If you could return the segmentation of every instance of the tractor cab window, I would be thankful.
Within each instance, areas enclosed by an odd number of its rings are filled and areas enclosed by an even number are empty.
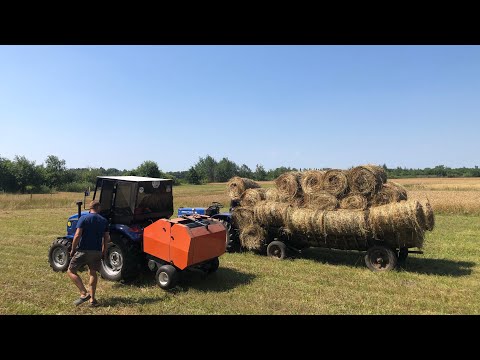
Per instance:
[[[97,182],[96,190],[94,195],[94,199],[100,201],[101,207],[100,215],[108,217],[109,213],[110,213],[113,193],[114,186],[114,182],[106,180],[100,179]]]
[[[166,183],[152,184],[152,182],[142,182],[138,184],[137,193],[137,199],[135,211],[135,215],[142,217],[150,217],[149,214],[159,216],[162,214],[170,212],[173,207],[173,203],[171,183]],[[171,212],[169,216],[171,216]]]
[[[125,182],[119,182],[117,185],[115,198],[114,209],[115,223],[123,223],[127,224],[131,222],[134,213],[135,193],[134,194],[135,187],[135,183]]]

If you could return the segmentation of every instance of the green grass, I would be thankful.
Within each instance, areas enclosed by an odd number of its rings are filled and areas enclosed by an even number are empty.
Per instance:
[[[65,233],[66,216],[75,213],[75,207],[59,204],[48,209],[0,207],[0,310],[0,314],[480,314],[480,252],[478,248],[480,237],[480,216],[436,215],[436,230],[427,236],[423,255],[410,255],[404,269],[386,273],[372,273],[365,267],[362,253],[316,249],[307,249],[301,257],[292,260],[278,261],[250,253],[226,254],[220,258],[220,270],[205,278],[200,272],[186,272],[178,287],[170,292],[163,291],[155,284],[153,273],[145,272],[132,284],[111,283],[100,278],[97,297],[103,306],[92,309],[84,305],[76,308],[72,303],[78,295],[76,289],[64,273],[53,273],[47,261],[48,249],[54,238]],[[175,205],[203,206],[214,200],[224,202],[224,184],[203,186],[182,186],[174,188]],[[87,272],[81,272],[82,277],[87,280]]]

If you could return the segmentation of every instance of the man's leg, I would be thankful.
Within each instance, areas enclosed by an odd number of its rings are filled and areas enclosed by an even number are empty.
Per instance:
[[[98,278],[97,273],[95,269],[89,267],[89,272],[90,276],[89,283],[89,289],[91,297],[90,302],[96,302],[95,295]]]
[[[80,291],[82,297],[84,297],[87,295],[87,291],[83,283],[81,278],[77,275],[76,270],[73,271],[69,268],[67,272],[67,273],[69,277],[72,281],[78,288]]]

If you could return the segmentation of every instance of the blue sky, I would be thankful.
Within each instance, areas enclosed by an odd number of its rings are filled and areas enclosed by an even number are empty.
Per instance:
[[[41,164],[50,153],[65,159],[68,167],[95,167],[132,169],[145,160],[155,160],[163,171],[185,170],[207,153],[218,159],[225,156],[239,164],[245,163],[254,170],[256,164],[263,164],[267,169],[280,166],[345,168],[364,163],[385,163],[390,167],[430,167],[441,164],[453,167],[480,165],[480,47],[476,46],[0,46],[0,156],[12,159],[17,153]]]

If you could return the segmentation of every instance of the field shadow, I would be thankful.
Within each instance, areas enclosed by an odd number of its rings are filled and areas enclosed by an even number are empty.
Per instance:
[[[397,268],[399,271],[403,271],[421,274],[432,275],[460,277],[469,275],[473,272],[473,268],[477,263],[469,261],[457,261],[445,259],[437,259],[409,256],[404,264],[400,264]],[[308,248],[303,250],[301,254],[294,257],[296,258],[307,259],[325,264],[340,265],[344,265],[354,267],[362,267],[366,268],[364,261],[365,252],[334,250],[318,248]]]
[[[180,277],[177,286],[169,291],[172,293],[176,293],[188,291],[190,288],[202,291],[211,292],[221,292],[228,291],[242,285],[248,284],[255,278],[254,274],[245,273],[234,269],[220,267],[216,272],[208,275],[204,272],[196,269],[189,269],[180,273]],[[158,287],[155,280],[155,273],[150,271],[144,271],[137,278],[129,282],[115,283],[112,287],[123,287],[127,286],[138,287]]]
[[[163,300],[162,298],[154,297],[150,297],[138,299],[134,299],[125,297],[113,297],[102,300],[99,304],[99,307],[120,306],[125,305],[145,305],[161,301]]]

